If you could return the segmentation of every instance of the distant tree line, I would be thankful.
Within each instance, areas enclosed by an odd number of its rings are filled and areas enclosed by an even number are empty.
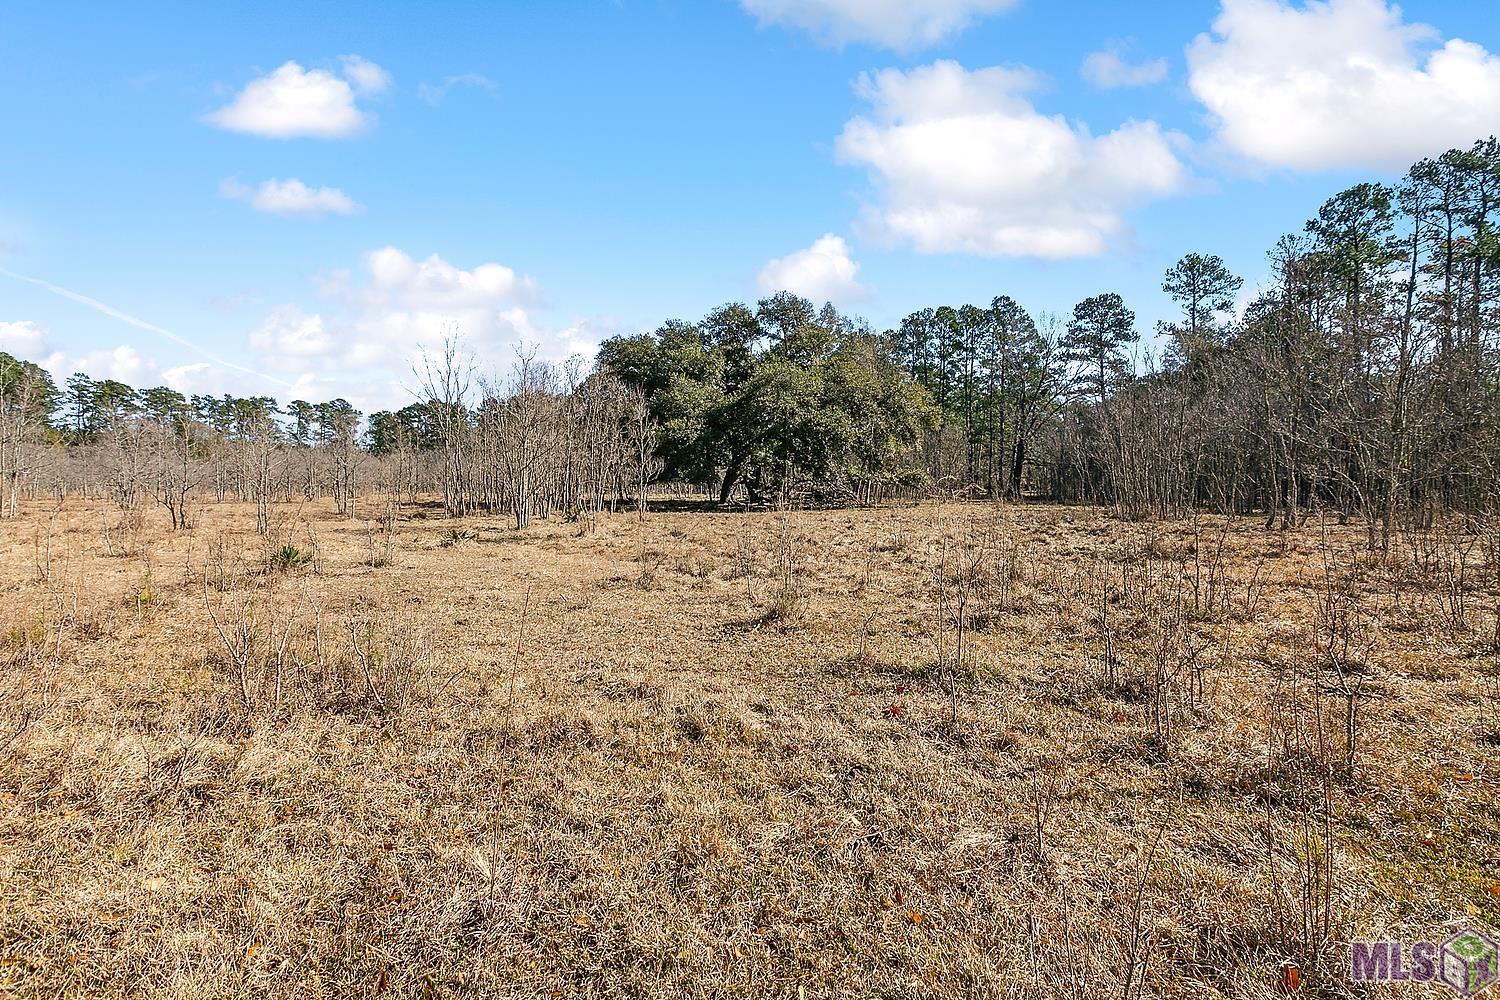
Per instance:
[[[1211,253],[1188,253],[1168,270],[1161,285],[1181,312],[1159,327],[1155,350],[1143,350],[1135,313],[1112,291],[1085,298],[1066,316],[1034,316],[1008,295],[984,304],[922,309],[883,335],[784,293],[750,308],[728,305],[695,324],[669,323],[654,333],[604,344],[599,364],[644,394],[662,432],[660,451],[669,475],[717,485],[722,500],[740,488],[753,500],[794,489],[823,496],[863,498],[882,484],[919,482],[947,494],[1091,500],[1113,504],[1128,514],[1172,515],[1201,505],[1234,512],[1261,511],[1269,524],[1297,525],[1315,508],[1368,515],[1373,540],[1387,539],[1398,516],[1493,509],[1500,484],[1500,381],[1495,334],[1500,281],[1500,150],[1494,138],[1416,164],[1398,185],[1358,184],[1328,200],[1300,232],[1283,238],[1269,254],[1272,282],[1237,312],[1243,281]]]
[[[1164,327],[1170,346],[1165,356],[1088,409],[1070,412],[1059,457],[1068,461],[1076,487],[1138,513],[1170,513],[1203,503],[1230,510],[1265,512],[1268,524],[1295,525],[1317,507],[1367,515],[1372,543],[1384,544],[1401,517],[1425,522],[1444,511],[1493,512],[1500,487],[1500,372],[1496,338],[1500,284],[1500,144],[1493,138],[1415,165],[1397,185],[1359,183],[1328,200],[1300,232],[1284,237],[1270,253],[1272,281],[1235,320],[1223,308],[1240,285],[1215,259],[1190,255],[1170,271],[1164,287],[1182,307],[1181,319]]]
[[[342,399],[316,404],[296,400],[282,410],[272,397],[190,396],[164,386],[138,390],[113,379],[95,380],[80,372],[70,376],[59,390],[49,373],[35,364],[0,351],[0,512],[14,514],[21,496],[72,491],[111,496],[123,510],[135,510],[142,501],[155,501],[165,508],[174,527],[188,526],[190,507],[200,496],[256,503],[264,531],[270,504],[279,498],[331,496],[346,511],[356,491],[354,473],[362,459],[359,411]]]
[[[575,518],[630,502],[640,511],[658,480],[708,490],[722,503],[870,503],[897,496],[1035,497],[1107,503],[1133,516],[1171,516],[1197,508],[1264,515],[1267,525],[1296,526],[1319,508],[1367,518],[1372,544],[1385,544],[1398,523],[1494,511],[1500,486],[1500,144],[1493,138],[1415,165],[1397,185],[1359,183],[1328,200],[1302,230],[1281,239],[1269,254],[1271,282],[1240,308],[1243,281],[1212,253],[1190,252],[1169,268],[1161,285],[1180,310],[1144,348],[1135,314],[1114,291],[1089,296],[1065,316],[1033,315],[1009,295],[978,305],[921,309],[887,332],[785,292],[605,342],[589,371],[577,359],[559,368],[522,356],[505,380],[485,380],[453,342],[423,365],[412,404],[362,418],[348,403],[195,396],[75,375],[61,388],[36,364],[0,353],[0,511],[13,512],[21,496],[73,490],[108,492],[125,508],[152,496],[180,527],[196,496],[254,501],[264,523],[274,498],[329,496],[346,513],[363,489],[409,498],[435,493],[454,517],[478,510],[507,513],[518,527],[558,511]]]

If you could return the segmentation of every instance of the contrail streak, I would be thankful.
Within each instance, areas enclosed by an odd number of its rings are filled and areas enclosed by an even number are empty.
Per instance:
[[[176,333],[123,312],[88,296],[53,284],[45,280],[17,273],[0,266],[0,274],[40,287],[54,294],[86,306],[96,311],[134,327],[156,334],[221,366],[260,378],[291,389],[292,383],[227,360]]]

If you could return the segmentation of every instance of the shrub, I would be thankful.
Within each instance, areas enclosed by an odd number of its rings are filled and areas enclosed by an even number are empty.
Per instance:
[[[268,568],[273,572],[288,572],[311,565],[313,558],[312,551],[302,549],[292,544],[286,544],[272,551],[268,561]]]

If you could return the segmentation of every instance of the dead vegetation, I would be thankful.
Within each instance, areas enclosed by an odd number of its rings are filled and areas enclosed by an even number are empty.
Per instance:
[[[438,510],[389,499],[340,518],[333,505],[198,504],[189,530],[77,500],[32,505],[0,531],[0,991],[20,995],[746,996],[1258,997],[1345,994],[1342,945],[1353,936],[1422,937],[1452,920],[1499,921],[1500,545],[1483,524],[1409,532],[1387,553],[1370,553],[1358,524],[1269,533],[1247,519],[1128,524],[1086,508],[946,504],[863,511],[676,512],[537,521],[518,533],[508,512],[447,522]]]

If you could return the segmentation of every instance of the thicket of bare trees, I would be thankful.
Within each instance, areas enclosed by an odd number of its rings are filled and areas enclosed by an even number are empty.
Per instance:
[[[1386,546],[1398,521],[1428,522],[1442,510],[1470,514],[1493,510],[1500,485],[1500,370],[1495,333],[1500,291],[1500,196],[1500,145],[1493,139],[1416,165],[1399,186],[1359,184],[1330,199],[1300,233],[1283,239],[1271,253],[1273,282],[1248,307],[1242,321],[1217,325],[1194,321],[1191,296],[1173,291],[1185,308],[1184,322],[1171,328],[1174,356],[1113,399],[1107,417],[1127,435],[1154,439],[1148,477],[1132,477],[1129,462],[1113,462],[1100,485],[1113,500],[1133,510],[1170,512],[1203,502],[1231,510],[1263,510],[1269,524],[1299,524],[1317,506],[1367,515],[1371,543]]]
[[[329,497],[339,513],[353,515],[358,498],[374,493],[405,502],[436,493],[451,517],[481,511],[509,514],[518,528],[559,511],[573,520],[636,497],[638,508],[662,467],[654,452],[658,426],[641,398],[606,371],[585,375],[577,360],[559,368],[522,355],[504,380],[482,379],[454,340],[419,371],[418,401],[398,412],[374,414],[362,433],[362,414],[343,399],[317,405],[295,400],[283,412],[272,398],[186,397],[169,389],[134,390],[115,381],[98,382],[76,374],[60,392],[43,368],[0,353],[0,470],[5,512],[12,513],[20,500],[72,493],[111,499],[123,510],[136,510],[143,501],[159,503],[175,530],[191,526],[196,504],[228,500],[256,504],[258,531],[269,532],[273,503]]]
[[[1500,290],[1500,145],[1493,138],[1415,165],[1399,185],[1359,184],[1331,198],[1301,232],[1282,239],[1269,255],[1271,280],[1237,317],[1232,310],[1243,283],[1214,255],[1188,254],[1168,271],[1162,287],[1181,307],[1181,319],[1161,326],[1164,350],[1131,354],[1139,336],[1133,313],[1112,293],[1080,302],[1067,322],[1049,316],[1036,323],[1006,297],[988,307],[928,310],[909,316],[895,336],[909,370],[932,392],[944,415],[928,446],[932,473],[954,487],[980,483],[988,492],[1099,500],[1134,515],[1175,515],[1196,507],[1264,515],[1268,525],[1295,526],[1317,508],[1366,517],[1372,545],[1386,546],[1400,521],[1428,523],[1441,512],[1493,511],[1500,486],[1500,349],[1496,337]],[[1021,418],[1028,409],[1046,414],[1037,424]],[[1007,467],[993,457],[1010,451],[1017,457]]]
[[[377,453],[396,457],[398,468],[419,468],[423,452],[440,456],[440,483],[445,510],[454,517],[476,510],[508,514],[518,530],[559,510],[572,520],[618,503],[631,486],[642,491],[649,483],[631,462],[628,435],[636,402],[616,377],[602,371],[583,378],[576,360],[560,370],[523,353],[501,383],[475,377],[474,364],[450,340],[439,357],[424,363],[420,402],[395,414],[377,414],[373,421],[371,447]]]
[[[40,462],[41,450],[46,441],[47,421],[55,402],[55,392],[46,372],[34,364],[0,353],[0,514],[14,516],[22,491],[30,486]]]
[[[341,512],[348,513],[359,490],[358,471],[371,461],[360,435],[361,414],[343,399],[316,405],[298,401],[288,407],[289,424],[283,425],[277,402],[268,398],[186,396],[164,387],[137,391],[116,381],[96,382],[81,374],[72,376],[60,392],[46,372],[35,365],[0,353],[0,474],[7,485],[8,511],[20,497],[60,496],[68,492],[111,499],[123,510],[136,510],[143,502],[160,504],[174,529],[189,527],[199,502],[232,500],[256,504],[258,530],[269,531],[271,504],[322,495],[333,498]]]

